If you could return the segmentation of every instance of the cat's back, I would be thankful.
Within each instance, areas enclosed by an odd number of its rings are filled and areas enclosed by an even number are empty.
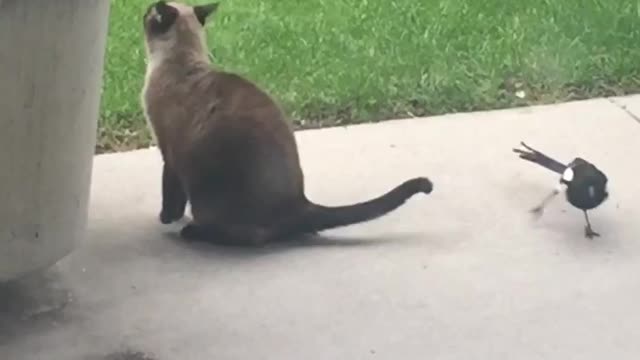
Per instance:
[[[241,75],[230,72],[211,70],[207,75],[211,86],[209,94],[217,98],[224,104],[227,110],[241,113],[255,111],[269,111],[281,114],[279,106],[272,97],[255,83]]]
[[[199,66],[185,66],[177,64],[165,63],[155,68],[148,74],[145,95],[147,116],[160,137],[175,137],[208,142],[220,137],[227,138],[230,132],[236,133],[248,138],[260,138],[264,145],[278,143],[291,147],[293,142],[290,125],[282,109],[270,95],[255,83],[241,75],[231,72],[221,71],[203,64]]]

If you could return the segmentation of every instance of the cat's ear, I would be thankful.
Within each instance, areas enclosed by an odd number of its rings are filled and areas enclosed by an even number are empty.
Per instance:
[[[204,26],[208,17],[216,11],[219,5],[219,3],[209,3],[209,4],[194,6],[193,9],[194,13],[200,24]]]
[[[148,21],[149,21],[150,28],[153,33],[160,34],[167,32],[173,25],[177,19],[179,15],[179,10],[169,5],[164,1],[159,1],[152,5],[152,9],[149,13]]]

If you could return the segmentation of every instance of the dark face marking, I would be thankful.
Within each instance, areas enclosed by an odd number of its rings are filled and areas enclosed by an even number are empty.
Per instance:
[[[217,10],[219,4],[217,3],[210,3],[210,4],[195,6],[193,8],[194,13],[200,24],[204,26],[208,17],[209,16]]]
[[[175,8],[169,5],[164,1],[158,1],[148,7],[143,18],[145,30],[150,34],[156,35],[160,35],[165,33],[172,27],[179,15],[179,11]]]

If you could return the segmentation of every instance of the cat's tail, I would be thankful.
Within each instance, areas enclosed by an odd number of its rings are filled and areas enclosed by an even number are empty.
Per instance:
[[[294,220],[283,225],[282,231],[287,234],[291,234],[312,233],[333,228],[350,225],[375,219],[384,215],[394,210],[404,204],[409,198],[418,193],[430,194],[433,189],[433,184],[428,178],[422,177],[418,177],[406,181],[384,194],[371,200],[350,205],[333,207],[320,205],[309,202],[303,211]]]
[[[530,147],[522,141],[521,144],[525,149],[513,149],[514,152],[519,154],[519,157],[525,160],[535,163],[559,174],[562,174],[567,167],[567,166],[552,158]]]

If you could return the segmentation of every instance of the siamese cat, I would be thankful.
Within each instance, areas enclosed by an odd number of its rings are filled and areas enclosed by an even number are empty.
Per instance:
[[[166,224],[182,219],[187,201],[191,204],[192,221],[180,230],[181,237],[192,240],[208,240],[219,244],[255,245],[375,219],[397,208],[416,193],[430,194],[434,186],[426,176],[409,179],[383,195],[368,201],[346,206],[329,207],[316,204],[307,199],[304,192],[304,180],[293,130],[281,108],[271,97],[252,82],[238,75],[214,69],[208,58],[204,26],[218,7],[217,3],[195,6],[174,2],[158,1],[149,6],[143,17],[143,22],[147,67],[145,82],[141,97],[145,114],[163,158],[161,223]]]

